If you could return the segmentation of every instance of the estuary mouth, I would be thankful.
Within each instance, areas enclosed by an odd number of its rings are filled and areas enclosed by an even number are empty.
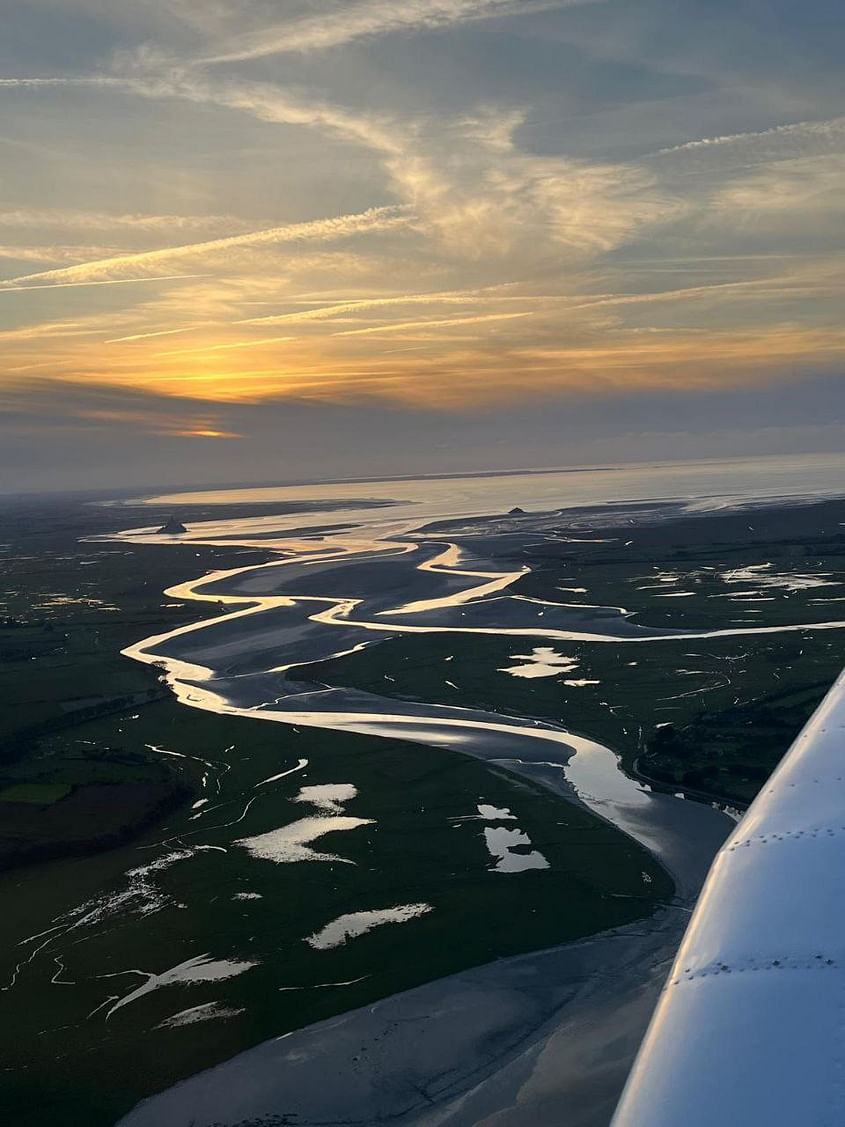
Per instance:
[[[745,734],[765,719],[768,755],[836,669],[843,622],[835,615],[838,575],[825,537],[841,502],[767,503],[752,490],[739,503],[665,500],[667,481],[653,477],[653,494],[607,506],[598,500],[606,475],[581,506],[560,511],[568,474],[506,479],[530,510],[512,515],[495,494],[504,479],[464,480],[452,511],[443,483],[413,483],[413,500],[391,487],[392,505],[247,515],[222,505],[210,520],[183,520],[184,534],[137,529],[88,537],[68,563],[41,615],[79,618],[72,642],[86,668],[131,688],[76,696],[39,751],[37,781],[9,782],[0,797],[12,826],[34,808],[68,826],[112,807],[115,821],[129,805],[175,791],[178,801],[112,849],[61,862],[72,877],[61,902],[51,893],[36,924],[21,929],[2,983],[26,1043],[58,1058],[69,1025],[75,1031],[68,1064],[93,1079],[93,1062],[106,1055],[120,1113],[149,1094],[131,1064],[152,1038],[160,1090],[254,1047],[289,1044],[296,1056],[321,1021],[348,1021],[356,1039],[373,1012],[404,1022],[416,990],[427,991],[431,1045],[449,1042],[434,1020],[442,990],[478,990],[487,1014],[518,1040],[539,1015],[527,984],[553,951],[565,976],[548,997],[549,1006],[568,1006],[583,974],[614,984],[614,1005],[668,953],[718,846],[762,779],[757,749]],[[776,554],[783,514],[813,548],[798,565]],[[629,977],[615,977],[614,959],[601,936],[614,934],[631,959]],[[489,1001],[512,972],[519,1004]],[[221,1096],[219,1119],[238,1122],[234,1106]],[[782,692],[774,673],[797,670]],[[10,872],[8,896],[24,896]],[[263,1076],[288,1076],[278,1061]]]

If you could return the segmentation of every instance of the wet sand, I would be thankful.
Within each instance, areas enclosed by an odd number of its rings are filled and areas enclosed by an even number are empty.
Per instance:
[[[675,902],[644,921],[582,941],[496,962],[444,978],[264,1043],[144,1101],[120,1121],[120,1127],[212,1127],[292,1122],[302,1127],[357,1127],[382,1122],[418,1127],[537,1127],[559,1123],[571,1127],[607,1127],[710,862],[732,826],[732,819],[711,807],[639,790],[642,805],[631,805],[636,785],[619,772],[621,789],[592,808],[647,843],[674,877],[677,893]],[[506,766],[571,800],[579,798],[557,763],[511,762]]]
[[[689,914],[683,908],[662,909],[653,919],[582,942],[505,960],[454,975],[263,1044],[143,1102],[119,1122],[121,1127],[182,1127],[291,1122],[303,1127],[347,1127],[385,1122],[423,1127],[530,1127],[554,1123],[575,1127],[607,1125]]]
[[[706,871],[733,823],[719,810],[650,791],[623,775],[610,749],[546,723],[439,705],[423,704],[288,680],[285,672],[319,660],[322,652],[346,652],[387,634],[443,632],[511,634],[553,639],[659,645],[662,640],[842,629],[843,621],[685,631],[637,627],[617,607],[574,608],[566,603],[506,596],[520,572],[504,573],[482,559],[463,563],[456,544],[438,558],[410,521],[379,521],[356,533],[298,545],[281,538],[277,546],[297,555],[277,564],[206,578],[167,594],[242,605],[208,625],[145,641],[128,652],[142,661],[164,661],[179,699],[195,707],[291,724],[323,726],[444,746],[487,760],[585,805],[645,845],[676,879],[677,900],[648,921],[586,940],[462,972],[262,1044],[145,1101],[120,1122],[131,1127],[177,1127],[294,1122],[301,1125],[396,1123],[432,1127],[540,1127],[546,1123],[606,1127]]]

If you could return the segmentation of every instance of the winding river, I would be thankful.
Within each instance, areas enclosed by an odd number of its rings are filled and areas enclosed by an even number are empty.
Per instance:
[[[377,492],[397,494],[392,504],[376,509],[351,502],[330,514],[315,512],[198,522],[178,536],[142,527],[117,534],[120,540],[146,544],[182,542],[270,549],[280,557],[269,563],[210,574],[166,590],[168,599],[214,603],[218,616],[144,640],[124,652],[133,659],[162,666],[178,699],[190,707],[306,727],[324,727],[447,747],[504,765],[585,804],[652,850],[672,872],[682,895],[690,895],[699,885],[710,854],[695,855],[696,823],[726,825],[722,814],[652,791],[624,775],[611,749],[556,725],[469,709],[399,700],[309,681],[307,667],[402,634],[488,634],[540,641],[654,645],[670,641],[841,629],[845,620],[772,626],[735,626],[701,631],[658,629],[637,625],[623,609],[524,597],[511,590],[527,569],[506,571],[483,555],[484,538],[514,530],[543,532],[545,513],[489,518],[495,499],[507,503],[519,495],[534,505],[562,495],[590,509],[566,511],[567,525],[594,538],[605,525],[653,520],[660,505],[664,520],[680,513],[760,503],[771,496],[771,474],[746,487],[746,496],[688,494],[668,503],[665,476],[627,473],[623,490],[613,470],[579,490],[572,474],[537,474],[440,482],[379,483]],[[212,502],[290,500],[308,493],[316,501],[366,495],[361,485],[238,491],[204,495]],[[700,490],[724,483],[725,463],[686,473]],[[630,503],[601,508],[596,502],[609,484]],[[154,500],[179,506],[204,496],[186,494]],[[809,486],[819,490],[824,473],[816,466]]]

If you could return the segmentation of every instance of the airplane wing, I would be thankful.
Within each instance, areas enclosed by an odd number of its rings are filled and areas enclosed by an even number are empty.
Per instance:
[[[841,1127],[845,1124],[845,678],[842,674],[716,857],[615,1114],[611,1127]]]

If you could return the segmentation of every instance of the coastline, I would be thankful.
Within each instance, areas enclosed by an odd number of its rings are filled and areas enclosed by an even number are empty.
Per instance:
[[[231,615],[233,632],[227,640],[224,615],[211,636],[180,659],[179,652],[160,648],[172,635],[133,646],[132,657],[165,655],[182,700],[195,706],[288,723],[329,726],[420,742],[442,743],[520,775],[588,808],[644,845],[675,879],[676,902],[637,924],[585,940],[507,959],[453,975],[268,1041],[141,1103],[120,1122],[127,1127],[201,1127],[222,1121],[232,1125],[277,1116],[305,1125],[365,1124],[384,1119],[417,1127],[534,1127],[538,1122],[563,1120],[578,1127],[603,1127],[608,1122],[710,862],[732,826],[729,818],[707,805],[646,789],[620,771],[614,754],[591,741],[534,721],[464,711],[389,699],[390,714],[362,707],[380,698],[338,689],[321,689],[327,696],[316,714],[282,706],[278,696],[271,707],[250,701],[244,681],[216,674],[204,653],[233,653],[237,619],[277,607],[277,588],[259,589],[276,565],[252,570],[250,583],[242,586],[245,573],[208,577],[179,589],[180,596],[245,604],[258,598],[268,604]],[[594,794],[571,777],[580,750],[589,769],[594,748],[613,758],[612,768],[629,790]],[[344,609],[319,612],[308,624],[341,626],[337,641],[348,646],[347,629],[373,628],[370,623],[349,614],[356,604],[325,595],[319,600]],[[842,627],[838,622],[680,632],[683,640]],[[522,744],[556,750],[521,761],[503,753],[506,741],[522,736]],[[451,742],[444,728],[477,728],[475,736]],[[523,632],[541,638],[582,633],[533,627]],[[595,622],[582,632],[593,642],[610,640]],[[454,622],[418,628],[424,631],[462,632]],[[316,688],[302,682],[293,696],[307,695]],[[426,596],[422,586],[405,597]],[[658,642],[656,633],[636,640]],[[614,632],[615,642],[634,641]]]
[[[245,1016],[172,1035],[175,1051],[194,1044],[218,1047],[156,1082],[123,1089],[128,1098],[114,1104],[113,1117],[156,1087],[161,1093],[136,1106],[127,1119],[154,1105],[160,1123],[163,1109],[175,1108],[195,1081],[221,1075],[224,1089],[229,1067],[243,1068],[248,1092],[264,1091],[265,1108],[232,1107],[230,1122],[261,1116],[296,1116],[301,1123],[371,1123],[375,1113],[410,1125],[526,1124],[572,1118],[575,1105],[584,1127],[606,1124],[704,873],[731,823],[713,808],[653,790],[621,771],[613,725],[629,724],[631,748],[638,736],[627,709],[633,690],[627,687],[619,723],[607,687],[637,677],[649,712],[675,713],[659,704],[693,696],[683,675],[702,674],[701,663],[677,660],[679,697],[661,696],[675,691],[643,673],[653,652],[655,669],[676,670],[661,646],[630,643],[719,638],[728,606],[731,636],[835,629],[840,623],[795,620],[827,613],[814,605],[841,602],[835,599],[788,600],[782,615],[754,621],[741,605],[704,601],[659,603],[667,588],[626,588],[621,596],[614,585],[659,566],[661,579],[636,578],[635,583],[661,582],[702,562],[666,563],[673,543],[669,524],[645,535],[643,549],[628,553],[628,535],[643,535],[639,527],[615,540],[620,569],[601,572],[610,556],[606,531],[591,541],[546,513],[494,519],[494,523],[438,531],[438,539],[371,512],[356,533],[320,524],[326,514],[314,514],[314,535],[307,535],[299,513],[296,530],[280,528],[276,546],[266,532],[273,518],[262,518],[261,549],[276,556],[256,565],[217,571],[168,589],[165,597],[182,600],[182,625],[123,650],[151,664],[166,663],[179,699],[209,714],[201,721],[207,728],[261,718],[276,723],[260,725],[272,762],[255,770],[256,786],[278,777],[279,722],[295,762],[300,738],[307,753],[320,728],[403,741],[411,760],[428,744],[487,762],[491,787],[519,775],[592,813],[646,847],[633,872],[635,886],[650,890],[651,902],[638,910],[636,888],[619,887],[619,870],[602,895],[604,918],[594,923],[594,937],[558,944],[561,936],[580,933],[552,928],[534,938],[535,952],[523,956],[514,945],[495,961],[461,972],[472,961],[440,963],[439,976],[421,987],[431,933],[405,965],[421,971],[369,995],[382,1000],[366,1004],[364,989],[325,979],[359,981],[360,969],[275,977],[283,991],[316,990],[313,995],[286,993],[271,1001],[260,1031],[248,1032],[253,1008],[236,1009],[239,996],[204,1004]],[[507,677],[512,661],[532,662],[504,637],[498,649],[492,636],[506,634],[569,639],[562,663],[582,665],[574,680],[538,682]],[[189,904],[187,867],[219,889],[229,840],[240,828],[162,857],[177,909]],[[189,999],[161,993],[152,1009],[123,1011],[142,1037],[159,1028],[192,1023],[193,1002],[210,996],[193,989]],[[239,553],[255,546],[256,525],[228,537],[235,524],[227,514],[210,527],[194,527],[179,551],[224,546]],[[141,974],[128,968],[150,965],[153,979],[172,963],[220,945],[220,936],[188,931],[181,957],[160,951],[149,963],[130,958],[114,965],[119,974]],[[240,824],[251,809],[249,832],[274,830],[271,802],[252,797],[253,778],[248,779],[233,821],[210,820],[209,831]],[[318,1081],[306,1078],[306,1062],[316,1055],[332,1076],[339,1103],[334,1109],[308,1103],[321,1094]],[[240,907],[231,914],[244,928],[231,948],[232,957],[259,956],[243,944],[253,939],[251,914],[273,909],[269,901],[264,908]],[[654,902],[666,903],[669,888],[654,896],[663,876],[659,867],[673,874],[678,894],[672,904],[632,925],[622,925],[637,910],[653,911]],[[175,546],[179,541],[138,529],[118,536],[113,543],[136,547],[132,542]],[[417,662],[389,638],[407,633],[407,648],[421,632],[433,635]],[[184,758],[184,748],[154,732],[146,734],[148,748]],[[655,625],[626,623],[620,604],[653,610]],[[327,1018],[344,999],[318,987],[341,984],[349,1011]],[[417,1032],[428,1049],[416,1060],[416,1044],[401,1041],[405,1029]],[[199,623],[189,618],[205,600],[213,616]],[[547,849],[539,823],[528,827],[534,845]],[[340,761],[323,782],[352,777]],[[402,888],[388,902],[429,898]],[[541,916],[520,918],[518,910],[507,918],[520,928]],[[562,601],[555,591],[586,594],[584,601]],[[372,899],[338,905],[337,912],[380,902]],[[783,570],[800,571],[790,547]],[[59,960],[52,981],[64,987],[66,977]],[[655,883],[639,883],[639,867],[648,868]],[[399,950],[384,933],[382,955]],[[220,1100],[208,1112],[218,1123],[223,1106]],[[544,825],[565,825],[549,810]],[[602,670],[590,668],[596,651],[601,651]],[[395,1095],[395,1104],[379,1104],[382,1092]],[[551,867],[568,872],[565,854]],[[502,921],[490,934],[504,934],[510,922]],[[268,895],[258,870],[250,876]],[[174,866],[176,857],[184,860],[186,876]],[[524,783],[515,783],[515,796],[527,793]],[[276,966],[269,946],[265,966]],[[164,1018],[144,1033],[144,1022]],[[488,920],[483,909],[472,925]],[[428,680],[420,679],[420,667],[429,669]],[[204,818],[203,805],[189,818]],[[371,816],[377,812],[363,805],[359,811]],[[396,762],[406,758],[399,743]],[[741,567],[748,559],[720,566]],[[616,922],[616,931],[598,931]],[[495,697],[484,687],[495,683]]]

